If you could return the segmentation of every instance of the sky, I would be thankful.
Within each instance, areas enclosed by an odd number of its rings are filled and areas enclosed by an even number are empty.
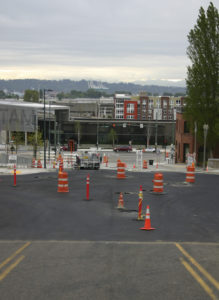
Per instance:
[[[187,35],[196,23],[200,7],[207,9],[210,1],[198,0],[110,0],[8,0],[1,2],[0,17],[0,79],[21,79],[26,78],[49,79],[96,80],[110,82],[138,82],[157,83],[167,82],[180,85],[186,77],[187,67],[190,63],[185,52],[188,46]]]

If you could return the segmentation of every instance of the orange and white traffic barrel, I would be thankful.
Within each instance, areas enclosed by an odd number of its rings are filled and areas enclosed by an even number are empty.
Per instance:
[[[119,162],[117,164],[117,179],[124,179],[126,177],[125,174],[125,163]]]
[[[40,158],[37,163],[37,168],[42,168],[42,164]]]
[[[65,192],[69,192],[68,183],[68,176],[67,172],[59,172],[58,175],[58,192],[62,192],[61,193]]]
[[[190,183],[194,183],[195,181],[195,167],[191,166],[188,166],[187,169],[186,178],[186,182]]]
[[[156,193],[163,193],[163,174],[161,173],[156,173],[154,174],[153,187],[153,192]]]
[[[32,166],[30,167],[35,168],[35,158],[33,158],[32,161]]]
[[[147,161],[145,159],[143,162],[143,169],[147,169],[148,168],[147,165]]]

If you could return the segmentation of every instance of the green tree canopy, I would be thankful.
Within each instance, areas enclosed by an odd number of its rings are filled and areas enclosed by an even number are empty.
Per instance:
[[[114,148],[115,142],[117,139],[117,135],[116,131],[112,128],[111,127],[109,134],[108,132],[108,136],[111,142],[112,142],[112,145]]]
[[[187,54],[192,64],[187,70],[187,94],[185,112],[185,118],[192,124],[197,121],[198,129],[198,138],[200,142],[203,141],[203,124],[209,124],[208,141],[208,145],[211,150],[219,141],[219,133],[218,129],[219,115],[219,90],[218,86],[219,72],[219,15],[217,10],[211,2],[206,12],[201,6],[196,24],[189,34],[188,36],[189,46],[187,50]]]
[[[39,92],[34,90],[25,90],[24,99],[24,101],[29,102],[39,102]]]

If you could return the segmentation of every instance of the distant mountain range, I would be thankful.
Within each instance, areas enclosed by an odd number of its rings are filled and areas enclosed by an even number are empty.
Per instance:
[[[135,83],[122,83],[124,82],[117,83],[113,83],[94,81],[91,82],[86,80],[74,81],[66,79],[67,80],[49,80],[27,79],[19,79],[15,80],[0,80],[0,90],[6,90],[9,92],[18,92],[22,93],[27,89],[32,89],[36,90],[45,89],[50,89],[57,92],[62,92],[67,93],[71,91],[71,90],[75,90],[84,92],[91,88],[102,90],[108,94],[113,94],[116,92],[120,92],[136,94],[140,92],[147,92],[153,94],[159,95],[168,94],[173,94],[173,95],[178,93],[182,94],[186,94],[186,88],[181,86],[172,86],[150,85],[146,85]]]

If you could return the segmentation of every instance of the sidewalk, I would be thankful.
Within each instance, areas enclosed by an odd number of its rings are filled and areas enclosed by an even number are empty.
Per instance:
[[[168,164],[165,162],[163,162],[158,164],[158,169],[156,163],[153,165],[148,165],[148,169],[144,169],[136,166],[133,169],[133,164],[127,164],[126,171],[133,172],[175,172],[186,173],[186,165],[184,164]],[[48,168],[47,169],[41,168],[17,168],[16,172],[17,174],[18,175],[35,174],[39,173],[58,172],[58,169]],[[208,167],[208,171],[204,170],[200,167],[196,167],[195,172],[197,173],[210,174],[219,175],[219,169],[209,168]],[[116,162],[114,163],[108,163],[108,165],[106,168],[105,163],[102,163],[100,169],[105,170],[117,170],[117,164]],[[12,175],[14,172],[13,168],[0,167],[0,175]],[[66,172],[70,171],[73,169],[69,168],[70,169],[66,168]]]
[[[149,168],[145,169],[135,166],[135,168],[133,168],[133,165],[129,164],[127,164],[126,170],[132,172],[175,172],[186,173],[186,165],[184,164],[168,164],[165,162],[163,162],[158,164],[158,169],[156,163],[153,165],[148,165],[148,167]],[[219,175],[219,169],[209,168],[208,167],[208,171],[204,170],[202,169],[204,168],[196,167],[195,171],[196,173],[211,174]],[[106,165],[104,164],[101,165],[101,169],[106,169],[104,170],[111,169],[115,170],[118,168],[117,167],[116,163],[108,163],[108,167],[104,166]]]

